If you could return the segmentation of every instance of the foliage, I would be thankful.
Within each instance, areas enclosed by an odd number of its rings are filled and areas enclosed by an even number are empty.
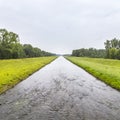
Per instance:
[[[0,29],[0,58],[6,58],[4,59],[11,58],[12,58],[12,56],[14,53],[14,51],[12,51],[12,47],[19,42],[19,40],[18,35],[12,32],[9,32],[5,29]]]
[[[97,78],[103,81],[107,84],[114,88],[118,89],[119,91],[120,89],[120,61],[118,60],[103,59],[101,58],[93,58],[77,57],[68,57],[66,58],[75,64],[81,67],[93,75]]]
[[[100,49],[98,50],[94,48],[90,48],[88,49],[83,48],[81,49],[73,50],[72,55],[72,56],[83,57],[87,57],[100,58],[104,58],[105,56],[105,50],[104,49]]]
[[[0,60],[0,93],[1,93],[6,90],[12,87],[22,80],[29,76],[30,75],[34,72],[36,71],[47,64],[54,60],[57,57],[40,57],[38,58],[34,58],[18,59],[4,60]]]
[[[106,49],[97,49],[91,48],[87,49],[83,48],[75,50],[72,51],[72,56],[82,57],[86,57],[99,58],[105,58],[116,59],[120,59],[120,40],[119,40],[115,38],[111,40],[106,40],[105,44],[104,42],[105,48]]]
[[[53,56],[54,54],[43,51],[42,51],[38,48],[34,48],[32,45],[28,44],[23,44],[25,45],[20,44],[19,36],[15,33],[11,32],[9,32],[5,29],[0,29],[0,59],[5,59],[18,58],[22,58],[33,57],[48,56]]]
[[[120,59],[120,40],[119,40],[115,38],[111,40],[105,40],[107,41],[103,44],[105,44],[106,52],[106,58],[115,59]]]

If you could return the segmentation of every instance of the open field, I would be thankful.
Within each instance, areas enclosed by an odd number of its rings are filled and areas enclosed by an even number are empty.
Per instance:
[[[33,73],[41,68],[55,59],[57,57],[41,57],[37,58],[32,58],[20,59],[4,60],[0,60],[0,93],[1,93],[12,87],[22,80],[26,78]]]
[[[120,89],[120,60],[103,59],[96,58],[92,58],[78,57],[77,57],[65,57],[69,60],[75,64],[81,67],[94,76],[99,79],[103,81],[107,84],[114,88],[118,89],[119,91]]]

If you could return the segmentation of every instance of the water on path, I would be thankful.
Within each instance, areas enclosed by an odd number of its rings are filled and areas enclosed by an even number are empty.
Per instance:
[[[98,80],[80,68],[71,63],[64,58],[60,57],[54,61],[50,64],[40,70],[25,80],[20,83],[12,89],[8,91],[0,96],[0,120],[120,120],[120,93]]]

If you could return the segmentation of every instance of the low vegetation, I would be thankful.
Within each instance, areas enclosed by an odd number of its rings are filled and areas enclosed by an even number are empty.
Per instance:
[[[97,78],[103,81],[107,84],[114,88],[118,89],[119,91],[120,89],[120,61],[118,60],[105,59],[99,58],[94,58],[78,57],[65,57],[69,60],[75,64],[81,67],[93,75]]]
[[[19,82],[27,77],[42,67],[54,60],[57,57],[40,57],[38,58],[34,58],[18,59],[4,60],[0,60],[0,93],[1,93],[14,86]]]

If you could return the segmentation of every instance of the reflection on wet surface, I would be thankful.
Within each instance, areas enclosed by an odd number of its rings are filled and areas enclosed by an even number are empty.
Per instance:
[[[8,91],[0,96],[0,120],[120,120],[120,96],[119,92],[111,88],[90,75],[80,68],[71,63],[62,57],[60,57],[53,62],[37,72],[22,82],[12,89]]]

